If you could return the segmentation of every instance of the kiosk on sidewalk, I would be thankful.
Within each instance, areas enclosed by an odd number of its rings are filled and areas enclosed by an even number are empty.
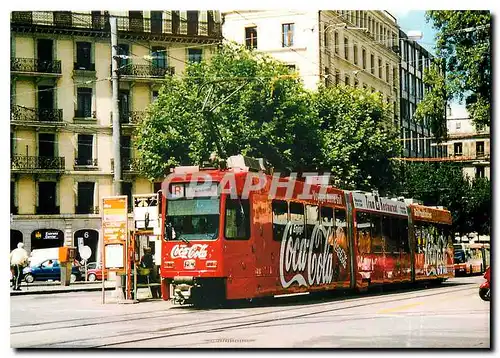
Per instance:
[[[128,244],[127,267],[127,286],[126,298],[137,300],[140,296],[137,290],[147,289],[147,298],[160,298],[160,288],[159,269],[161,261],[160,223],[159,216],[159,203],[161,199],[161,190],[157,193],[147,194],[139,194],[133,196],[135,230],[130,233],[130,239]]]

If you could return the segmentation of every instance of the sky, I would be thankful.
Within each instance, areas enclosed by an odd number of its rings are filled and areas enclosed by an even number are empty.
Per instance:
[[[395,16],[400,27],[404,32],[413,31],[421,31],[423,35],[422,39],[417,41],[421,45],[433,54],[435,54],[434,46],[435,40],[435,36],[437,32],[432,26],[432,22],[427,22],[425,18],[425,10],[394,10],[396,11],[387,10]],[[464,104],[460,104],[457,100],[450,103],[451,111],[449,118],[466,118],[468,115]]]

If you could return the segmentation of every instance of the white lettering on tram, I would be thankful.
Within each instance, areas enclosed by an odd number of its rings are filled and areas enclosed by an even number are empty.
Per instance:
[[[280,255],[280,280],[283,288],[287,288],[296,282],[301,286],[328,284],[332,282],[333,274],[333,261],[332,252],[329,251],[328,239],[331,229],[326,230],[324,226],[317,224],[314,227],[310,239],[306,239],[301,235],[303,231],[303,225],[298,225],[288,222],[285,227],[281,244]],[[285,277],[285,274],[294,275],[288,282]],[[323,243],[322,252],[315,252],[314,248],[320,248]]]
[[[190,248],[186,245],[180,245],[178,244],[173,247],[170,254],[172,259],[177,258],[182,258],[197,259],[195,258],[205,259],[207,256],[207,252],[208,244],[193,244]]]

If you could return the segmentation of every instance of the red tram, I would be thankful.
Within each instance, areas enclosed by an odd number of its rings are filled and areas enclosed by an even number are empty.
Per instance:
[[[333,187],[310,184],[303,181],[250,171],[246,165],[235,165],[225,170],[200,170],[196,167],[178,167],[163,185],[162,216],[162,255],[161,272],[163,300],[172,298],[177,302],[204,302],[208,300],[241,299],[347,288],[363,290],[371,286],[422,280],[444,280],[453,276],[453,246],[449,226],[451,222],[450,212],[443,209],[412,205],[366,193],[344,191]]]

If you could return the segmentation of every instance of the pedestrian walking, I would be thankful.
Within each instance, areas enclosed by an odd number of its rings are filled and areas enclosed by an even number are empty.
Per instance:
[[[28,256],[27,252],[24,248],[24,243],[18,243],[17,248],[13,250],[10,254],[10,264],[14,269],[14,290],[21,290],[20,286],[22,278],[23,267],[27,264]]]

